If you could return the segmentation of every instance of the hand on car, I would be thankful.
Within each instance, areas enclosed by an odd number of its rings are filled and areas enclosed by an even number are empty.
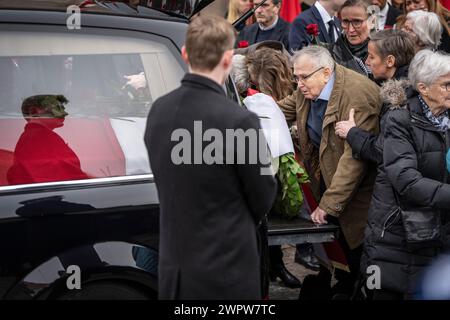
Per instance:
[[[356,124],[354,118],[354,110],[353,107],[350,111],[349,116],[349,120],[345,121],[341,121],[336,124],[335,129],[335,133],[341,138],[346,139],[348,133],[350,129],[356,126]]]
[[[312,221],[316,224],[327,224],[326,217],[327,213],[323,210],[320,208],[318,207],[312,212],[311,217]]]

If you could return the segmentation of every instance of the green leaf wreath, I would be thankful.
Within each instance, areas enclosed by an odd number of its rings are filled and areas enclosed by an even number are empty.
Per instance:
[[[281,156],[279,159],[279,167],[277,175],[281,186],[278,193],[275,205],[276,212],[284,218],[291,219],[297,218],[304,200],[301,187],[301,184],[309,182],[309,178],[306,172],[295,159],[293,153],[289,153]]]

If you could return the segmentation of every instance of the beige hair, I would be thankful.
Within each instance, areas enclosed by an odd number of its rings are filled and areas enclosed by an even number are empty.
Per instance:
[[[226,51],[233,49],[236,37],[236,32],[229,22],[220,16],[199,16],[190,23],[187,31],[185,48],[186,47],[189,62],[192,68],[202,71],[211,71],[217,66]]]

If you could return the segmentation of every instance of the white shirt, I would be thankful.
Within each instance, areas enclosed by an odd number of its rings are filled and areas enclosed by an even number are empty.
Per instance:
[[[325,25],[327,32],[328,32],[330,27],[328,23],[332,18],[322,5],[321,5],[319,1],[316,1],[314,5],[318,10]],[[339,36],[339,35],[336,28],[335,27],[334,33],[335,41]]]
[[[271,25],[267,27],[263,26],[262,24],[258,23],[260,29],[264,31],[270,30],[274,28],[275,28],[276,25],[278,21],[278,16],[276,16],[275,19],[274,23]]]
[[[385,24],[386,24],[387,16],[389,9],[389,4],[386,3],[385,7],[382,9],[380,11],[378,15],[378,30],[384,30]]]

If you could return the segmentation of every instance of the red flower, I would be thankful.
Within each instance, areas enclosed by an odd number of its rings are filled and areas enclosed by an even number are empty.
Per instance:
[[[306,30],[307,34],[311,35],[315,37],[319,35],[319,29],[317,24],[310,24],[306,26]]]
[[[239,41],[238,46],[238,48],[245,48],[249,46],[249,42],[244,40],[243,41]]]
[[[248,88],[247,92],[247,96],[251,96],[255,94],[260,93],[259,91],[251,88]]]

